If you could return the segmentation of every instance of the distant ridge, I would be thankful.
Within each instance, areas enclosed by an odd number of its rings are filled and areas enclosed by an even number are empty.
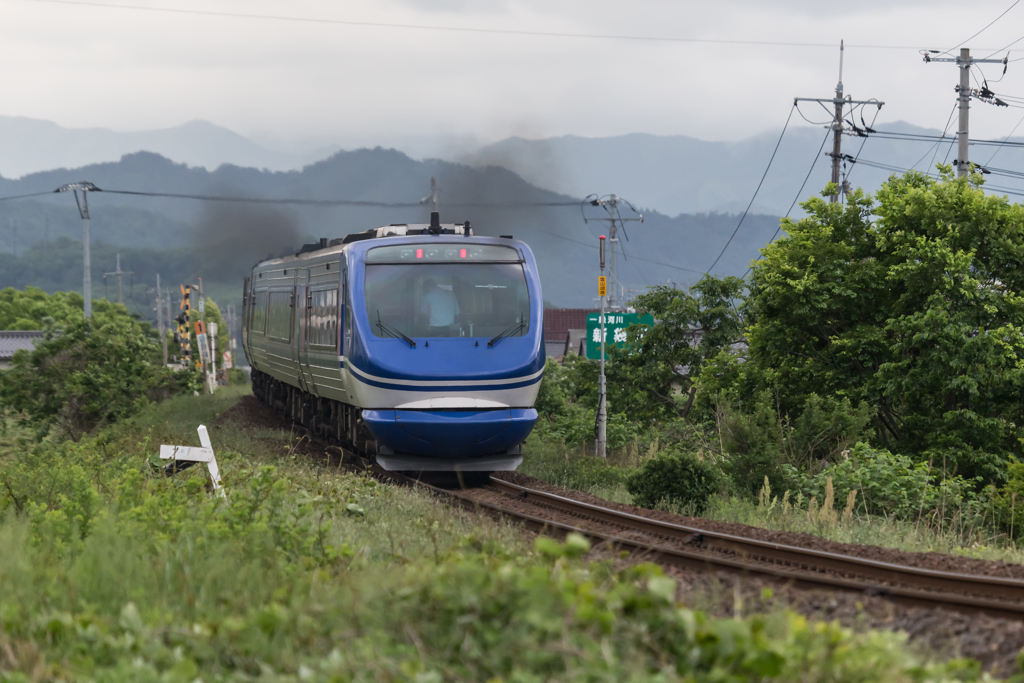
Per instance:
[[[271,151],[232,131],[203,120],[195,120],[167,129],[133,132],[118,132],[103,128],[69,129],[48,121],[22,117],[0,116],[0,177],[13,178],[44,170],[81,167],[90,164],[119,160],[123,155],[141,151],[154,152],[177,162],[213,170],[225,163],[241,166],[273,170],[297,169],[328,154],[324,151],[303,155]]]

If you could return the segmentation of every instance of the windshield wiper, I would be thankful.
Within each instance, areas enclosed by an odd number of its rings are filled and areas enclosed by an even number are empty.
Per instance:
[[[525,321],[520,321],[514,323],[505,330],[490,340],[487,345],[492,347],[498,341],[508,336],[511,336],[527,327]]]
[[[378,318],[377,325],[381,331],[381,332],[397,338],[401,338],[409,344],[411,348],[416,348],[416,341],[395,328],[381,321],[379,309],[377,310]]]

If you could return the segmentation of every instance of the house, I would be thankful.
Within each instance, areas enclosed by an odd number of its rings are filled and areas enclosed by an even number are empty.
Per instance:
[[[546,356],[559,361],[567,352],[579,353],[580,341],[585,337],[587,324],[587,314],[598,313],[600,309],[544,309],[544,339]]]
[[[43,331],[0,331],[0,370],[8,368],[16,351],[24,349],[29,351],[33,350],[34,346],[43,336]]]

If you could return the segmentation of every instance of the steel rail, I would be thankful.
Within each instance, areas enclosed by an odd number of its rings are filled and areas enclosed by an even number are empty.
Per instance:
[[[765,541],[657,520],[518,485],[491,476],[490,485],[508,495],[583,517],[595,519],[694,546],[693,550],[643,542],[554,522],[548,522],[548,526],[567,532],[572,530],[592,538],[658,556],[659,561],[679,566],[719,568],[786,579],[801,585],[854,590],[888,597],[917,605],[948,606],[1018,619],[1024,616],[1024,580],[935,570]],[[514,510],[505,510],[503,514],[523,518],[527,515]],[[474,501],[481,506],[504,507],[488,502]],[[534,527],[539,522],[529,520]]]
[[[906,605],[933,608],[939,607],[1018,620],[1024,619],[1024,580],[928,569],[771,542],[658,520],[522,486],[491,476],[487,484],[496,494],[579,517],[620,527],[624,533],[639,532],[649,537],[642,540],[619,533],[610,533],[533,514],[480,497],[486,489],[447,489],[430,484],[398,472],[386,471],[362,455],[323,440],[304,426],[292,423],[310,439],[340,452],[346,461],[382,480],[427,490],[434,495],[448,499],[469,510],[520,521],[527,528],[538,533],[563,536],[573,532],[654,563],[697,570],[719,570],[742,575],[755,575],[782,580],[798,588],[840,590],[878,596]]]

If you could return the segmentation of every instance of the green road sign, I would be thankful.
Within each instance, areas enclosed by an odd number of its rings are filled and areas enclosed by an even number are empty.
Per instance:
[[[627,331],[631,325],[642,325],[651,326],[655,323],[651,315],[640,316],[636,313],[629,313],[607,312],[605,326],[605,343],[609,346],[626,347]],[[587,318],[586,357],[592,359],[599,359],[601,336],[600,313],[590,313]]]

